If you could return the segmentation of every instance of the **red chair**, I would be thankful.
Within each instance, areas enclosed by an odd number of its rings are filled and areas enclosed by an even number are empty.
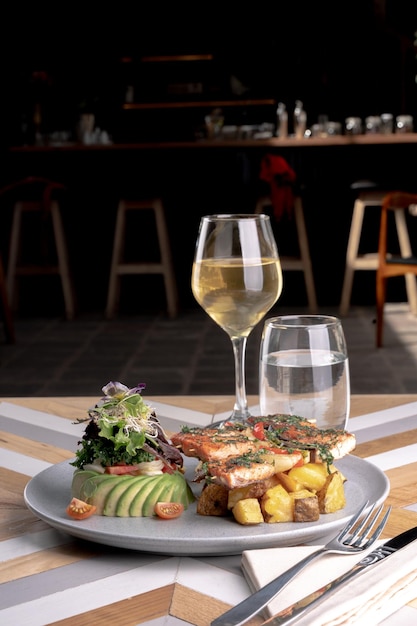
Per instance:
[[[389,249],[390,217],[394,215],[397,226],[399,218],[406,229],[406,213],[410,207],[417,204],[417,195],[399,191],[388,193],[384,196],[381,208],[381,214],[378,249],[378,265],[376,275],[376,310],[377,314],[376,333],[376,343],[377,347],[381,347],[383,343],[384,307],[386,299],[387,279],[400,276],[416,278],[417,274],[417,257],[413,255],[411,249],[409,254],[390,254]]]

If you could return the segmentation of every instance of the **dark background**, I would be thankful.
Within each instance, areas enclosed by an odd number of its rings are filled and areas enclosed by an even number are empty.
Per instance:
[[[68,154],[10,153],[7,147],[30,145],[34,142],[34,108],[37,102],[42,108],[41,132],[46,139],[53,131],[68,131],[74,141],[80,114],[93,111],[97,126],[108,131],[115,141],[190,139],[203,121],[203,112],[159,110],[150,114],[122,109],[128,84],[134,86],[135,102],[169,101],[178,98],[171,88],[190,82],[201,82],[203,100],[234,97],[243,99],[268,98],[286,103],[290,117],[296,99],[302,99],[311,126],[321,113],[342,124],[347,115],[412,114],[417,121],[415,31],[417,27],[417,3],[405,0],[291,1],[284,2],[162,3],[61,4],[31,3],[1,10],[3,33],[0,39],[0,140],[3,147],[0,180],[5,184],[26,175],[47,175],[68,184],[69,196],[63,210],[80,308],[104,310],[117,198],[128,191],[161,194],[165,201],[182,304],[195,304],[189,288],[190,267],[200,215],[223,210],[252,211],[258,188],[258,172],[263,150],[238,151],[214,150],[183,152],[156,150],[105,153],[76,151]],[[312,148],[284,152],[306,188],[305,208],[319,304],[334,304],[339,302],[353,198],[348,186],[357,178],[379,178],[388,184],[414,187],[416,149],[362,147],[325,150]],[[258,110],[252,107],[226,110],[225,124],[275,121],[275,105]],[[193,64],[143,64],[146,55],[175,55],[211,53],[213,61]],[[352,303],[374,303],[374,275],[365,271],[355,279]],[[285,304],[306,304],[302,275],[293,275],[287,280],[281,301]],[[22,290],[22,309],[30,312],[42,303],[52,313],[54,298],[39,297],[34,281],[30,289]],[[153,242],[139,226],[130,233],[133,248],[157,253]],[[155,278],[141,278],[140,293],[152,292],[151,304],[164,306],[164,291],[154,290]],[[2,207],[2,250],[5,259],[11,207]],[[137,310],[137,292],[129,291],[123,306]],[[377,241],[378,215],[369,227],[369,239]],[[231,77],[241,85],[241,96],[231,92]],[[280,227],[275,224],[279,246],[292,245],[291,237],[280,242]]]
[[[205,87],[213,97],[230,91],[230,76],[236,77],[245,87],[244,97],[271,97],[284,102],[291,111],[296,98],[303,101],[311,125],[320,113],[342,122],[347,115],[367,116],[387,112],[412,114],[416,112],[415,56],[414,35],[417,25],[417,3],[404,0],[352,0],[343,2],[302,0],[261,2],[224,2],[218,5],[203,3],[89,3],[62,3],[58,6],[42,3],[27,3],[3,10],[3,33],[0,40],[3,122],[3,139],[18,140],[23,118],[30,122],[32,102],[39,97],[45,104],[45,130],[73,129],[82,110],[94,109],[99,124],[117,134],[120,121],[120,106],[124,98],[127,84],[136,84],[135,97],[140,100],[163,94],[163,79],[160,68],[144,69],[140,58],[153,54],[211,53],[213,57],[209,72],[197,64],[199,76],[192,76],[189,63],[189,79],[206,79]]]

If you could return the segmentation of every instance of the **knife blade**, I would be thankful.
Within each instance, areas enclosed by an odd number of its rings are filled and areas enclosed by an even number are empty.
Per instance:
[[[321,602],[335,591],[340,586],[358,574],[362,572],[369,566],[374,565],[380,561],[388,557],[402,548],[417,540],[417,526],[400,534],[377,547],[369,553],[347,572],[339,576],[323,587],[313,592],[296,603],[288,607],[276,615],[263,622],[261,626],[279,626],[290,624]]]

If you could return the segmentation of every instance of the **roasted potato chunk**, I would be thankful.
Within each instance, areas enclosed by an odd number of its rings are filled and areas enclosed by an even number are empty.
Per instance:
[[[294,504],[294,522],[308,522],[317,521],[320,516],[318,497],[314,493],[302,491],[304,492],[295,492],[291,494]]]
[[[301,483],[297,482],[297,480],[286,473],[282,472],[282,473],[277,474],[279,481],[286,490],[288,492],[293,492],[302,490],[305,487]]]
[[[285,522],[289,522],[293,521],[293,517],[294,503],[293,499],[280,483],[277,485],[267,490],[261,499],[261,509],[264,517],[264,521],[268,523]]]
[[[260,504],[258,498],[247,498],[239,500],[232,510],[233,515],[238,523],[245,525],[258,524],[264,522],[264,518],[262,513]]]
[[[229,491],[224,487],[213,483],[205,485],[197,502],[197,513],[201,515],[210,516],[224,516],[228,514],[228,497]]]
[[[228,495],[228,508],[232,510],[239,500],[250,498],[261,498],[266,490],[280,483],[278,476],[274,475],[268,479],[242,487],[231,489]]]
[[[288,477],[300,484],[304,488],[316,492],[323,488],[329,475],[329,472],[326,464],[308,463],[302,466],[293,468],[288,472]]]
[[[344,508],[346,504],[346,501],[344,487],[344,477],[340,472],[337,471],[327,476],[326,482],[322,489],[317,493],[320,513],[333,513]]]

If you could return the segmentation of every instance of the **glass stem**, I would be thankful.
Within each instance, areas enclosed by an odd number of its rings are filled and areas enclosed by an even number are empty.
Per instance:
[[[231,337],[233,347],[235,366],[235,401],[233,413],[231,417],[237,420],[246,420],[250,415],[248,408],[247,402],[245,378],[245,358],[247,339],[246,335],[241,337]]]

